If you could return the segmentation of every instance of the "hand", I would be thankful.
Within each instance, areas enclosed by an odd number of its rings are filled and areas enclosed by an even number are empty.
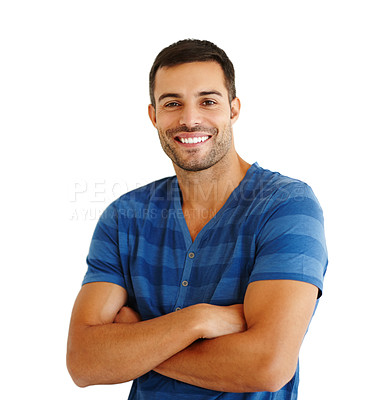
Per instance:
[[[126,306],[123,306],[118,313],[115,318],[114,323],[133,323],[140,322],[141,318],[139,314],[131,308]]]
[[[204,312],[203,334],[202,338],[210,339],[225,335],[243,332],[247,329],[247,326],[243,311],[243,304],[237,304],[230,306],[222,306],[204,305],[211,307]]]

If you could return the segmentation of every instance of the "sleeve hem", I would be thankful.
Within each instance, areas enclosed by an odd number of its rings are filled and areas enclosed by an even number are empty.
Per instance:
[[[82,285],[84,285],[88,283],[99,282],[103,282],[112,283],[118,285],[122,287],[126,290],[126,288],[123,280],[115,276],[107,274],[90,274],[90,276],[85,276],[84,281],[83,279]]]
[[[256,281],[267,280],[293,280],[312,284],[317,287],[319,291],[317,298],[321,298],[323,289],[322,281],[314,277],[300,274],[296,273],[259,273],[252,275],[249,279],[248,284]]]

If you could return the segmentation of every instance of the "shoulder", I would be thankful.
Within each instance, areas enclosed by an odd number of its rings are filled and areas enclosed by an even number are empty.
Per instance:
[[[300,192],[304,191],[309,187],[306,183],[302,181],[282,174],[278,172],[269,170],[261,167],[256,163],[254,165],[254,172],[251,176],[249,181],[254,180],[253,185],[258,186],[263,193],[271,196],[277,193],[280,195],[283,193],[287,196],[289,196],[295,192]]]
[[[323,278],[325,274],[328,261],[324,228],[324,221],[322,209],[311,188],[304,182],[270,171],[261,169],[257,171],[258,177],[258,184],[261,188],[258,196],[259,216],[256,234],[257,258],[252,275],[252,280],[274,279],[289,279],[308,282],[318,287],[321,295]]]
[[[172,200],[176,195],[176,191],[178,187],[176,183],[176,176],[172,176],[155,181],[138,188],[130,191],[122,195],[110,204],[105,210],[100,218],[101,222],[110,225],[116,223],[120,220],[136,218],[140,217],[143,218],[146,216],[147,210],[168,208],[170,205]]]
[[[291,212],[298,213],[305,209],[308,211],[315,212],[316,217],[323,218],[318,214],[322,214],[321,206],[312,189],[308,184],[302,181],[282,174],[278,172],[274,172],[261,167],[256,163],[254,170],[249,179],[247,185],[249,191],[251,189],[259,209],[259,213],[268,215],[272,214],[277,210],[281,208],[287,209]]]
[[[143,204],[151,202],[156,202],[170,198],[175,186],[176,176],[167,177],[150,183],[130,191],[126,193],[121,196],[114,202],[117,207],[123,204],[141,203]]]

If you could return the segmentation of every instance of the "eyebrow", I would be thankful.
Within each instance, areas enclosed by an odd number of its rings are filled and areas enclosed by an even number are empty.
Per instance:
[[[205,91],[199,92],[198,96],[201,97],[201,96],[216,95],[222,97],[223,97],[221,92],[214,90],[210,91]]]
[[[166,98],[178,98],[178,99],[183,97],[181,94],[177,93],[164,93],[158,98],[158,102],[159,102]],[[209,90],[211,91],[202,91],[197,94],[196,97],[208,96],[209,95],[216,95],[222,97],[223,97],[222,93],[218,92],[220,91],[213,90]]]
[[[167,98],[171,97],[172,98],[181,98],[182,96],[180,94],[176,93],[166,93],[162,94],[158,99],[158,103],[159,102],[164,99]]]

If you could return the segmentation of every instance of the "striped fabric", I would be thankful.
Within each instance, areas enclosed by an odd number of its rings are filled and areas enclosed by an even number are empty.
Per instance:
[[[288,279],[306,282],[317,285],[321,297],[327,260],[322,210],[310,187],[304,183],[264,169],[255,163],[248,170],[246,176],[217,214],[209,221],[192,242],[181,208],[181,194],[176,177],[166,178],[125,194],[110,205],[102,215],[95,230],[87,259],[88,269],[83,283],[105,281],[120,285],[128,291],[129,306],[139,312],[143,320],[154,318],[197,303],[208,303],[218,305],[229,305],[242,302],[249,283],[257,280],[278,279]],[[241,394],[222,393],[192,386],[163,376],[152,371],[134,381],[129,399],[258,399],[295,399],[297,395],[298,371],[290,382],[278,392]]]

